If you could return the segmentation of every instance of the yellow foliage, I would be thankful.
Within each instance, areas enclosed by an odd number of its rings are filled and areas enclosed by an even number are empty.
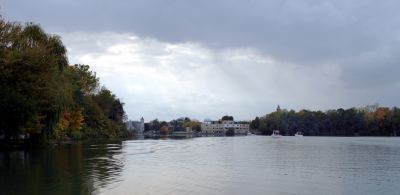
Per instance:
[[[69,112],[63,112],[59,122],[57,125],[55,129],[55,137],[59,139],[65,136],[66,133],[68,133],[68,131],[77,131],[82,129],[84,122],[84,117],[81,110],[77,111]]]
[[[62,115],[62,116],[59,123],[60,124],[60,128],[63,129],[68,128],[70,124],[70,118],[71,118],[70,116],[71,114],[67,112],[64,112]]]
[[[169,128],[168,127],[164,125],[165,126],[162,126],[160,130],[162,132],[160,133],[167,134],[169,132]]]
[[[70,121],[70,113],[68,112],[63,112],[61,115],[60,120],[57,125],[55,129],[55,137],[58,139],[63,138],[65,136],[67,128],[68,129],[70,124],[69,119]]]
[[[70,122],[70,126],[71,130],[78,131],[76,130],[81,130],[83,126],[84,122],[84,117],[81,110],[79,111],[73,112],[71,115],[69,122]]]
[[[302,116],[306,115],[305,114],[305,110],[303,109],[299,111],[299,115]]]
[[[366,115],[365,114],[367,120],[369,121],[373,121],[374,119],[374,112],[367,112]]]
[[[375,118],[381,121],[387,118],[387,117],[390,113],[390,112],[389,108],[385,107],[379,107],[379,109],[378,107],[374,113],[375,117]]]
[[[190,121],[184,122],[182,126],[185,128],[187,127],[192,128],[196,127],[196,126],[200,125],[200,122],[195,120]]]

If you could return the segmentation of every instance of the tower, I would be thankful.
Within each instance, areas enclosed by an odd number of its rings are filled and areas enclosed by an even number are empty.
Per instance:
[[[140,125],[139,132],[142,133],[143,133],[144,129],[144,119],[142,116],[140,120]]]

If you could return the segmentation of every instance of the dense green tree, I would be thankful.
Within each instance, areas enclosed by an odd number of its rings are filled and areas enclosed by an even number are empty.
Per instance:
[[[172,120],[169,122],[170,132],[173,131],[186,131],[187,126],[188,127],[195,131],[201,131],[201,129],[200,122],[196,120],[193,120],[188,117],[180,117],[180,118]]]
[[[37,25],[33,24],[21,25],[17,23],[9,23],[0,18],[0,78],[1,88],[12,96],[18,97],[16,101],[25,101],[27,108],[35,108],[27,112],[29,115],[20,113],[26,117],[20,117],[19,126],[17,129],[11,128],[14,134],[22,133],[40,133],[45,140],[51,138],[53,132],[63,108],[64,98],[64,93],[63,89],[64,83],[63,70],[67,65],[66,50],[59,37],[47,34]],[[15,108],[19,105],[12,105],[13,102],[4,102],[0,104]],[[8,127],[3,127],[3,131],[7,131]],[[29,132],[24,131],[35,129]],[[14,117],[19,117],[17,113]],[[11,124],[6,121],[6,125]]]
[[[186,130],[186,128],[189,128],[195,131],[201,131],[201,123],[199,121],[195,120],[189,120],[191,119],[187,120],[182,124],[183,129]]]
[[[122,136],[127,133],[123,123],[125,119],[124,105],[112,92],[105,88],[98,89],[99,81],[95,73],[91,71],[89,65],[77,65],[69,66],[65,48],[59,36],[46,34],[39,25],[29,23],[25,25],[8,22],[0,17],[0,135],[7,141],[22,134],[28,135],[38,141],[47,142],[53,139],[62,139],[66,136],[80,135],[88,137],[99,135],[106,137]]]
[[[392,122],[392,126],[391,128],[393,133],[391,134],[395,136],[400,135],[400,109],[396,107],[394,107],[391,112],[392,116],[391,117]]]
[[[150,121],[150,130],[156,130],[156,131],[160,130],[161,126],[161,125],[158,119],[153,119],[155,120]]]
[[[0,129],[1,133],[5,135],[5,139],[9,139],[13,136],[15,136],[19,133],[22,133],[22,128],[27,125],[28,121],[31,119],[35,112],[35,109],[32,103],[25,97],[20,94],[16,93],[12,90],[10,90],[5,87],[1,86],[0,89]]]
[[[260,119],[261,118],[257,117],[255,119],[251,121],[250,128],[253,129],[258,129],[260,125]]]
[[[395,107],[391,109],[384,107],[379,107],[374,105],[358,109],[356,108],[329,110],[325,112],[319,111],[301,110],[298,112],[285,110],[278,107],[277,110],[264,116],[259,118],[257,117],[252,121],[251,126],[252,128],[256,127],[262,133],[267,135],[272,133],[272,131],[276,129],[280,130],[282,134],[292,135],[298,131],[302,131],[305,135],[326,136],[352,136],[356,135],[367,136],[382,136],[399,135],[400,123],[400,113],[399,109]]]
[[[226,115],[222,117],[221,120],[229,120],[233,121],[234,120],[233,116],[230,116]]]

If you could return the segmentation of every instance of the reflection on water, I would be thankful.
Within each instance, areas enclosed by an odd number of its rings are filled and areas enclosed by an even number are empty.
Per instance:
[[[398,194],[400,188],[400,138],[376,138],[284,137],[277,139],[260,136],[249,136],[247,137],[208,137],[176,140],[166,139],[115,141],[91,142],[61,146],[41,151],[0,153],[0,176],[8,180],[1,180],[0,186],[6,194],[170,194],[306,194]]]
[[[93,194],[98,192],[98,189],[107,188],[108,184],[118,181],[118,177],[123,169],[122,141],[96,141],[88,143],[80,143],[58,146],[37,151],[16,151],[0,153],[0,178],[2,178],[0,182],[0,194]]]

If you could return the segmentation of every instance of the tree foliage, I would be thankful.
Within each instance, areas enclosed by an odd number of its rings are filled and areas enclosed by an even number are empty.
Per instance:
[[[89,66],[80,64],[69,66],[65,47],[59,36],[46,34],[40,26],[32,23],[23,25],[6,21],[0,17],[0,121],[0,135],[4,135],[4,139],[8,140],[21,134],[29,134],[41,141],[48,141],[55,138],[62,139],[76,132],[89,136],[99,135],[109,137],[121,135],[125,133],[123,122],[125,115],[122,102],[110,91],[103,87],[99,90],[99,80],[94,72],[90,71]]]
[[[396,107],[391,109],[386,107],[380,107],[375,105],[361,108],[356,108],[329,110],[325,112],[319,111],[302,110],[298,111],[282,109],[278,108],[277,110],[262,117],[256,117],[251,123],[251,128],[260,130],[264,134],[271,134],[274,129],[280,130],[282,134],[292,135],[298,131],[302,131],[306,135],[333,136],[352,136],[356,135],[365,136],[391,136],[400,134],[400,109]]]
[[[199,121],[195,120],[190,120],[190,119],[186,121],[182,124],[182,126],[186,131],[186,128],[188,128],[197,132],[201,131],[201,123]]]
[[[199,132],[201,131],[201,124],[198,120],[194,119],[190,119],[189,117],[182,117],[172,120],[169,122],[170,132],[174,131],[179,132],[186,131],[187,127],[188,128],[194,131]]]
[[[168,126],[167,125],[163,125],[160,129],[160,133],[164,134],[164,135],[168,134],[169,130]]]
[[[233,121],[234,120],[233,116],[230,116],[227,115],[223,116],[221,120],[228,120]]]

